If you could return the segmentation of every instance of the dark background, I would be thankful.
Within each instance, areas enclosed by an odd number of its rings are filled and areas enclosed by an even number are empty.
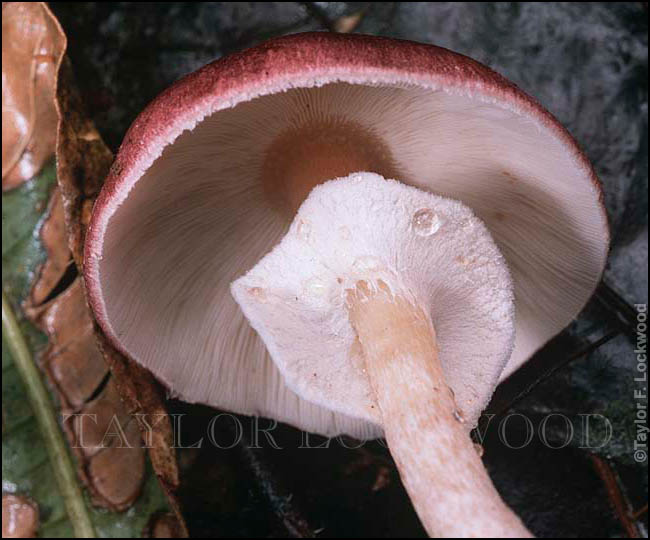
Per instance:
[[[635,304],[648,302],[647,249],[648,236],[647,3],[358,3],[354,2],[172,3],[55,3],[51,6],[68,35],[70,56],[89,112],[109,145],[116,151],[128,126],[147,103],[179,77],[219,57],[277,35],[312,30],[333,31],[342,17],[361,14],[355,31],[433,43],[469,55],[505,75],[538,100],[559,118],[585,149],[603,183],[613,236],[612,252],[603,284],[578,320],[498,390],[488,412],[496,415],[489,426],[484,460],[501,494],[538,536],[647,536],[647,512],[636,518],[630,516],[647,504],[647,463],[639,465],[631,458],[634,434]],[[189,450],[181,452],[184,480],[182,492],[190,531],[195,536],[236,536],[405,537],[423,535],[388,453],[375,442],[354,451],[333,440],[329,449],[299,449],[301,433],[281,425],[271,433],[282,450],[274,450],[263,437],[257,450],[245,442],[230,450]],[[525,439],[525,423],[510,413],[525,413],[537,430],[545,415],[564,413],[576,429],[572,437],[559,417],[547,423],[548,444],[565,448],[552,450],[536,436],[524,449],[510,450],[499,440],[497,427],[505,417],[508,440],[514,445]],[[583,449],[580,414],[602,413],[613,425],[612,441],[600,449]],[[189,413],[184,430],[189,444],[205,434],[205,423],[214,412],[171,401],[172,410]],[[225,420],[218,434],[227,446],[235,433]],[[251,419],[241,418],[245,438],[250,442]],[[594,425],[593,439],[601,435]],[[313,437],[312,446],[323,441]]]

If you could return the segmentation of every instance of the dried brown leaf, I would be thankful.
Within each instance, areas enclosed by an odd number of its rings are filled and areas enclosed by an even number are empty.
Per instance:
[[[30,499],[24,496],[9,494],[3,494],[2,501],[2,538],[30,538],[35,537],[39,524],[39,511],[37,505]]]
[[[68,234],[68,245],[77,266],[81,270],[83,263],[83,244],[93,205],[113,160],[113,155],[104,142],[92,122],[85,113],[82,101],[78,93],[69,61],[64,58],[59,73],[56,101],[58,113],[60,118],[56,150],[58,183],[62,194],[65,218]]]
[[[3,191],[17,186],[36,175],[43,165],[54,153],[58,117],[54,104],[56,74],[66,47],[66,38],[57,21],[43,2],[5,2],[2,7],[2,183]]]
[[[59,74],[56,99],[59,121],[56,153],[58,186],[61,191],[70,251],[78,269],[83,268],[83,244],[93,205],[113,160],[112,154],[101,138],[93,123],[86,114],[68,60],[63,61]],[[112,373],[112,378],[129,414],[147,419],[147,425],[141,422],[141,427],[151,427],[147,434],[150,457],[153,467],[169,497],[172,506],[184,529],[184,526],[175,492],[179,484],[179,475],[173,441],[172,427],[166,412],[163,390],[148,371],[123,356],[109,344],[96,323],[94,327],[99,348]]]
[[[142,538],[182,538],[184,529],[176,517],[176,516],[171,513],[157,513],[152,516],[147,526],[142,534]]]
[[[27,312],[31,319],[49,337],[49,344],[41,357],[41,365],[58,397],[69,443],[77,458],[78,473],[86,486],[95,505],[117,511],[126,509],[139,497],[145,478],[145,458],[137,422],[130,417],[121,399],[97,346],[92,323],[83,293],[81,278],[77,278],[64,292],[42,306],[29,308]],[[119,437],[107,437],[107,433],[112,433],[117,429]],[[43,227],[58,215],[51,214]],[[66,245],[61,249],[67,253]]]

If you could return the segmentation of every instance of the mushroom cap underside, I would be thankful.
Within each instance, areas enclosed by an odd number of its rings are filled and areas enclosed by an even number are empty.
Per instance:
[[[256,264],[284,236],[294,216],[277,202],[306,196],[313,182],[343,176],[356,170],[337,170],[332,161],[394,178],[427,191],[464,202],[484,222],[507,261],[514,284],[516,311],[515,349],[503,375],[511,373],[571,320],[593,292],[604,266],[608,244],[608,230],[599,184],[590,164],[569,135],[550,114],[505,79],[469,58],[433,46],[366,36],[319,34],[290,35],[220,60],[184,78],[162,94],[138,117],[128,132],[95,208],[86,241],[85,272],[90,302],[100,325],[116,347],[149,369],[181,398],[247,414],[262,414],[323,434],[348,433],[361,437],[378,435],[377,429],[364,420],[333,412],[294,394],[228,292],[230,283]],[[340,152],[344,159],[327,159],[332,151]]]

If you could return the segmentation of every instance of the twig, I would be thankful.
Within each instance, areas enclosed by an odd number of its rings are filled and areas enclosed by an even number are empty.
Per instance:
[[[290,537],[297,538],[314,538],[317,533],[313,531],[300,512],[296,510],[291,502],[291,495],[287,495],[285,490],[278,483],[278,479],[271,474],[262,454],[252,447],[246,441],[239,445],[243,458],[256,480],[259,487],[271,506],[275,514],[283,523]]]
[[[628,538],[639,538],[640,534],[633,520],[634,518],[630,516],[628,505],[620,488],[617,476],[610,466],[605,460],[594,454],[590,455],[593,464],[597,472],[604,484],[611,504],[619,521],[626,532]]]
[[[521,390],[504,402],[497,403],[496,396],[492,404],[488,409],[497,416],[501,416],[533,392],[538,386],[552,377],[558,372],[574,361],[583,357],[591,353],[618,335],[619,331],[613,331],[606,334],[594,342],[589,344],[584,348],[573,354],[568,356],[560,362],[554,365],[536,377]]]

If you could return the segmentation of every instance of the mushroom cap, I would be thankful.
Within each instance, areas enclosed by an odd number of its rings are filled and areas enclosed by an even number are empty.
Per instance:
[[[86,239],[84,272],[90,304],[106,335],[118,349],[145,366],[182,398],[242,413],[268,416],[326,435],[343,432],[361,437],[373,435],[366,422],[334,413],[293,393],[230,295],[229,284],[252,266],[282,238],[294,215],[279,210],[274,198],[293,199],[287,205],[297,207],[313,185],[306,185],[303,178],[331,179],[365,169],[467,204],[487,226],[508,263],[514,283],[517,316],[515,349],[503,373],[508,375],[565,326],[580,311],[598,283],[608,250],[608,228],[599,184],[591,165],[566,130],[543,108],[501,76],[469,58],[435,46],[369,36],[314,33],[282,37],[219,60],[182,79],[160,95],[137,118],[127,134],[96,204]],[[314,160],[309,145],[313,140],[322,153],[332,149],[360,153],[334,160],[350,170],[338,170],[326,159]],[[296,177],[294,160],[308,168]]]
[[[373,287],[378,283],[426,310],[431,316],[436,334],[438,354],[445,376],[468,427],[473,427],[488,401],[514,348],[514,307],[511,280],[505,261],[482,222],[465,205],[371,173],[355,173],[346,178],[329,181],[314,188],[299,210],[289,230],[281,242],[252,269],[232,284],[231,292],[254,329],[259,333],[289,388],[304,399],[343,414],[379,425],[383,421],[365,369],[365,363],[356,334],[348,319],[346,295],[361,279]],[[394,381],[407,392],[409,381]]]

